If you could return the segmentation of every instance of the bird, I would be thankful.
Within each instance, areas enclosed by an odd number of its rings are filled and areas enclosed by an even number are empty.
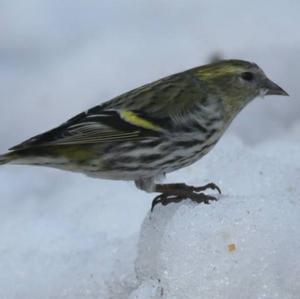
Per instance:
[[[208,203],[218,199],[203,192],[209,188],[221,192],[220,188],[213,182],[199,187],[190,186],[183,183],[161,184],[160,178],[171,172],[190,165],[199,160],[213,149],[233,120],[244,107],[254,99],[260,96],[277,95],[288,96],[287,92],[268,78],[260,67],[252,62],[236,59],[228,59],[196,67],[171,75],[124,93],[73,117],[57,127],[29,139],[9,149],[7,153],[0,156],[0,164],[20,164],[52,167],[63,170],[83,173],[89,176],[104,179],[133,181],[139,190],[159,193],[152,202],[151,211],[158,203],[166,205],[188,199],[200,203]]]

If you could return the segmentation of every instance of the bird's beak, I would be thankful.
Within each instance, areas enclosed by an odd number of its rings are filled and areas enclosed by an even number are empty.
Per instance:
[[[269,79],[266,79],[263,85],[263,87],[266,91],[265,95],[276,95],[289,96],[288,93],[279,86]]]

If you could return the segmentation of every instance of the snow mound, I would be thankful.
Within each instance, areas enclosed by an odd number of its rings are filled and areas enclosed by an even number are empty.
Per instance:
[[[226,135],[211,153],[192,166],[168,175],[168,182],[185,182],[190,185],[205,184],[212,181],[219,185],[223,192],[218,201],[209,205],[195,204],[190,201],[166,206],[157,205],[152,213],[148,212],[153,194],[139,192],[132,184],[95,180],[72,174],[67,175],[57,171],[3,167],[0,172],[1,186],[0,268],[5,270],[0,271],[0,298],[16,299],[20,298],[95,299],[189,299],[193,298],[230,299],[236,298],[251,299],[299,299],[300,286],[300,179],[299,125],[280,139],[252,147],[243,144],[237,137]]]
[[[172,204],[166,207],[157,205],[153,213],[149,212],[142,226],[136,263],[136,270],[139,287],[132,293],[130,299],[154,298],[181,299],[210,298],[230,299],[234,298],[255,299],[262,298],[299,299],[300,287],[300,193],[298,185],[300,177],[300,167],[294,164],[300,160],[299,146],[298,142],[275,142],[257,147],[255,149],[245,146],[234,139],[229,139],[226,143],[232,146],[223,146],[219,155],[213,155],[204,161],[205,177],[213,177],[211,171],[221,170],[225,180],[218,181],[224,192],[219,201],[208,205],[200,205],[187,201],[180,204]],[[230,191],[227,186],[233,186]],[[288,150],[289,154],[282,154]]]

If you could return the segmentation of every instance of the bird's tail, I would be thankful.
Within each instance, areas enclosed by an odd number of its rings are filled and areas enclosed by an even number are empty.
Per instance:
[[[12,152],[8,152],[8,153],[1,155],[0,156],[0,165],[6,164],[10,162],[15,159],[15,154]]]

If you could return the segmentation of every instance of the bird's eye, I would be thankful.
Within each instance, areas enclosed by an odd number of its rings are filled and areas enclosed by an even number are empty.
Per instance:
[[[254,78],[254,76],[252,72],[243,72],[241,75],[242,79],[243,79],[247,81],[252,81]]]

